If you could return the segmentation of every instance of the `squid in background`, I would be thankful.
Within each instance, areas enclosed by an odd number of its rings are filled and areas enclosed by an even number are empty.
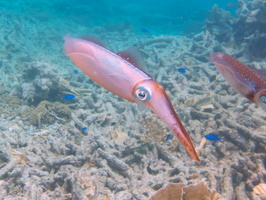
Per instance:
[[[264,70],[255,70],[250,68],[238,60],[226,54],[222,53],[211,53],[210,58],[211,63],[215,64],[218,70],[230,85],[238,92],[244,96],[251,101],[262,107],[266,111],[266,80],[264,76],[265,72]]]
[[[132,55],[132,51],[128,50],[118,53],[114,53],[105,48],[101,43],[86,37],[77,38],[73,38],[69,36],[65,36],[64,39],[65,40],[64,47],[66,55],[89,77],[98,84],[109,91],[129,101],[143,104],[150,108],[153,112],[157,114],[178,138],[183,145],[195,161],[200,162],[200,160],[196,152],[192,142],[176,113],[163,87],[152,79],[151,76],[138,67],[142,64],[137,55]]]

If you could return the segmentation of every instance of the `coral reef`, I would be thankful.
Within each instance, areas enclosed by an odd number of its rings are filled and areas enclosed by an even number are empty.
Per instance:
[[[163,63],[166,67],[153,74],[166,88],[175,108],[196,146],[201,158],[201,163],[197,164],[192,160],[175,138],[169,141],[165,141],[165,137],[169,132],[164,124],[151,112],[140,112],[136,106],[98,88],[99,92],[95,93],[93,88],[88,89],[85,93],[80,92],[78,103],[72,111],[68,108],[71,104],[43,101],[28,114],[36,124],[38,112],[45,114],[41,121],[41,130],[23,122],[20,115],[9,119],[7,114],[1,116],[1,140],[2,144],[0,157],[1,165],[1,191],[5,196],[14,195],[26,198],[33,198],[37,196],[44,198],[111,199],[147,199],[169,183],[195,184],[204,180],[212,192],[220,193],[219,199],[247,199],[252,197],[252,191],[255,186],[266,181],[264,160],[265,156],[265,138],[264,114],[261,110],[229,89],[225,81],[216,76],[216,69],[201,61],[189,57],[193,52],[188,48],[182,52],[173,50],[182,47],[176,44],[184,43],[192,41],[161,37],[146,42],[151,45],[155,43],[170,43],[167,48],[159,45],[150,49],[144,45],[141,50],[149,54],[159,54],[159,60],[154,60],[150,57],[146,58],[148,71]],[[214,143],[201,138],[208,133],[214,133],[223,138],[223,142]],[[181,62],[177,64],[175,59],[168,59],[169,51],[179,56],[181,60],[190,65],[183,66]],[[177,66],[187,67],[187,74],[173,73]],[[57,110],[66,110],[64,121],[60,120],[64,117]],[[2,106],[7,108],[12,106],[6,100]],[[205,82],[203,87],[196,84],[199,80]],[[81,91],[72,86],[73,91]],[[26,105],[18,104],[20,108]],[[35,188],[33,193],[29,188]],[[2,112],[8,112],[8,108]],[[203,77],[199,79],[194,76]],[[197,74],[192,73],[197,70]]]
[[[213,7],[210,18],[206,20],[205,30],[210,32],[214,36],[217,41],[225,43],[223,45],[229,46],[235,50],[233,53],[238,56],[244,56],[250,60],[257,60],[263,58],[266,52],[265,44],[263,45],[266,41],[265,28],[266,20],[265,16],[266,8],[266,2],[263,0],[250,1],[246,0],[239,0],[235,17],[231,17],[229,12],[222,9],[219,9],[217,5]]]
[[[265,160],[266,140],[265,112],[233,91],[218,73],[215,67],[208,64],[208,53],[214,51],[221,51],[249,60],[251,65],[258,69],[264,64],[258,54],[248,49],[262,38],[263,30],[256,27],[264,24],[263,13],[265,4],[262,0],[250,1],[241,0],[238,4],[237,16],[232,17],[226,12],[214,6],[211,17],[207,20],[205,30],[190,37],[137,35],[125,29],[122,36],[117,32],[99,34],[113,50],[121,50],[135,43],[143,54],[148,72],[165,87],[176,111],[193,141],[201,159],[200,163],[194,162],[175,138],[167,141],[164,139],[170,132],[156,115],[146,110],[139,110],[136,105],[129,103],[99,87],[80,72],[74,74],[73,67],[63,55],[55,52],[61,52],[62,41],[58,39],[62,34],[56,27],[52,33],[46,31],[47,27],[38,23],[32,18],[26,18],[36,23],[36,29],[49,39],[39,39],[34,45],[39,46],[28,53],[25,49],[19,47],[28,36],[29,24],[17,15],[7,15],[10,23],[0,17],[4,29],[3,40],[8,52],[1,45],[0,84],[3,89],[0,94],[0,198],[11,199],[130,199],[138,200],[157,198],[176,187],[177,197],[183,189],[183,199],[197,199],[188,196],[197,192],[197,188],[204,187],[208,198],[223,200],[234,199],[257,199],[264,195],[263,191],[266,178]],[[71,32],[84,33],[88,28],[66,24],[62,30]],[[212,133],[222,138],[222,142],[207,141],[203,135]],[[77,96],[73,102],[61,101],[63,95],[71,92]],[[178,73],[177,68],[186,68],[186,73]],[[41,13],[39,18],[46,18],[45,13]],[[36,38],[37,33],[33,32],[30,36]],[[25,26],[17,26],[21,20]],[[17,38],[16,44],[10,34]],[[99,33],[100,28],[96,28],[95,33]],[[31,44],[26,43],[28,48],[32,48]],[[257,30],[251,34],[252,27]],[[10,27],[16,31],[10,33]],[[16,32],[23,32],[22,37]],[[235,34],[239,34],[238,41]]]

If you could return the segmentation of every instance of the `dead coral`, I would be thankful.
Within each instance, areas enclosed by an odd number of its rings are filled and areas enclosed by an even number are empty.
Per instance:
[[[97,151],[102,157],[108,161],[108,163],[113,170],[117,171],[122,174],[126,177],[128,176],[128,172],[127,172],[129,167],[128,166],[128,165],[121,160],[119,160],[116,156],[110,155],[102,150],[100,149],[97,150]]]
[[[60,100],[66,91],[71,92],[77,94],[74,88],[70,86],[70,83],[63,78],[64,77],[59,76],[55,66],[53,64],[39,61],[40,62],[36,62],[26,63],[21,73],[18,77],[18,84],[14,84],[12,92],[10,93],[26,101],[31,105],[37,105],[42,101],[48,99],[52,101]]]
[[[205,30],[209,31],[210,34],[215,36],[215,39],[219,41],[227,41],[232,29],[233,18],[231,17],[230,12],[219,8],[218,5],[214,5],[210,16],[205,22]]]
[[[89,173],[84,172],[81,174],[78,173],[74,174],[75,178],[71,180],[74,187],[73,190],[73,192],[78,195],[77,196],[81,197],[81,199],[96,200],[100,197],[98,189],[96,180],[92,179]]]
[[[27,101],[32,104],[38,104],[41,100],[48,99],[55,99],[56,95],[57,94],[58,94],[61,88],[60,85],[58,73],[56,71],[49,63],[41,62],[34,62],[30,63],[27,63],[23,68],[23,70],[18,78],[19,82],[13,89],[12,94],[14,94]]]
[[[26,155],[17,151],[13,151],[13,156],[10,156],[9,160],[10,159],[6,165],[0,169],[0,177],[1,179],[9,175],[7,174],[10,173],[17,167],[17,165],[21,164],[25,164],[26,163],[28,159]]]
[[[206,20],[205,30],[209,31],[213,35],[217,41],[227,43],[235,43],[238,47],[234,47],[239,49],[235,53],[235,54],[248,56],[250,58],[263,58],[266,52],[265,44],[263,45],[266,41],[265,27],[266,21],[265,13],[266,11],[266,2],[263,0],[250,1],[244,0],[239,0],[238,4],[235,17],[231,17],[229,12],[219,8],[216,6],[213,7],[210,18]]]

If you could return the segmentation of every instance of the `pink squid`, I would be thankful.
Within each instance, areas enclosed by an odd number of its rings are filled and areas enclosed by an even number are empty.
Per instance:
[[[238,60],[226,54],[222,53],[211,53],[210,58],[210,62],[216,65],[217,69],[231,86],[238,92],[244,96],[251,101],[262,107],[266,111],[266,80],[264,76],[259,73],[259,70],[255,70],[250,68]]]
[[[138,59],[134,58],[134,56],[130,55],[130,51],[115,53],[107,49],[101,44],[98,42],[93,41],[87,38],[73,38],[69,36],[64,37],[65,42],[64,47],[66,55],[89,77],[95,82],[107,90],[129,101],[143,104],[150,108],[154,113],[158,115],[177,137],[195,161],[200,162],[200,160],[196,152],[192,142],[189,136],[177,115],[163,87],[152,79],[152,77],[138,67]]]

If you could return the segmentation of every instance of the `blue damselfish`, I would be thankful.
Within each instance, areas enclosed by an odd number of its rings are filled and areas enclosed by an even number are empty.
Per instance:
[[[64,100],[71,100],[75,98],[75,95],[71,94],[67,94],[63,99]]]
[[[221,141],[221,139],[217,136],[213,134],[208,134],[204,136],[205,138],[211,141]]]
[[[186,70],[183,68],[178,68],[177,71],[181,73],[186,73]]]

